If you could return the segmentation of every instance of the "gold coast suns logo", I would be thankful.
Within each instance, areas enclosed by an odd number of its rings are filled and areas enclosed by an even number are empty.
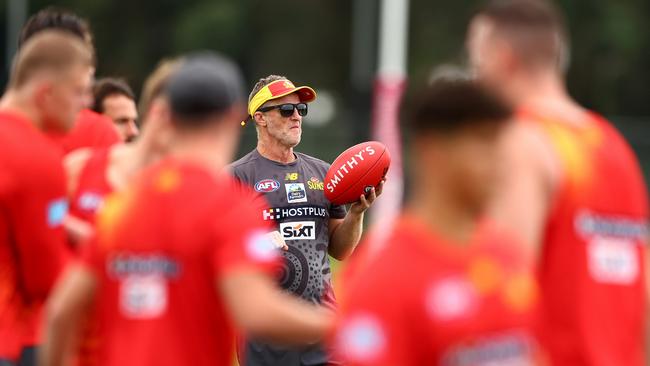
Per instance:
[[[324,190],[324,183],[317,178],[315,177],[313,177],[307,182],[309,189],[314,190]]]

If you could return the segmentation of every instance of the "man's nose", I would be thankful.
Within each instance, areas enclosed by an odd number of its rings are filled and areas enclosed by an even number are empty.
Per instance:
[[[128,124],[127,135],[130,137],[135,137],[139,135],[139,129],[135,120],[131,120]]]
[[[299,113],[297,108],[294,107],[292,116],[290,117],[294,120],[300,120],[302,117]]]

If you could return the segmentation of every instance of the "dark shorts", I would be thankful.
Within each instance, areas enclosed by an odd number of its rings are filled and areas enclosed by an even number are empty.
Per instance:
[[[37,353],[37,347],[35,346],[31,346],[29,347],[24,347],[21,353],[19,361],[17,365],[18,366],[35,366],[37,365],[37,361],[36,357]]]
[[[0,358],[0,366],[36,366],[36,355],[37,349],[34,345],[29,347],[24,347],[20,355],[18,362],[16,362],[13,360],[4,359]]]
[[[239,350],[239,358],[240,366],[314,366],[341,365],[341,363],[331,360],[329,355],[322,345],[315,345],[302,348],[290,348],[274,346],[260,342],[251,341],[242,345]]]

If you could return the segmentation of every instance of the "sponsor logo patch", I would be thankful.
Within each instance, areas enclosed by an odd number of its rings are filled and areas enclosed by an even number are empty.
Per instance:
[[[386,339],[381,324],[373,315],[359,314],[344,323],[338,337],[337,342],[340,348],[349,359],[355,361],[371,361],[383,352],[386,346]]]
[[[258,192],[264,193],[268,193],[277,191],[280,187],[280,183],[277,181],[273,179],[264,179],[255,183],[254,189]]]
[[[315,240],[315,221],[300,221],[298,222],[289,222],[280,224],[280,231],[283,236],[285,240]]]
[[[94,192],[84,192],[79,198],[77,202],[80,208],[86,211],[91,212],[96,212],[102,205],[104,200],[103,196]]]
[[[323,191],[324,189],[324,183],[319,179],[315,177],[313,177],[306,183],[308,184],[308,188],[312,190],[319,190]]]
[[[168,304],[168,280],[180,276],[182,271],[181,264],[173,258],[162,254],[153,253],[149,254],[134,254],[126,252],[117,254],[107,262],[107,271],[110,276],[119,281],[119,297],[121,313],[127,318],[140,319],[150,319],[160,317],[166,312]]]
[[[168,291],[167,282],[163,276],[155,275],[137,275],[128,277],[120,283],[120,304],[122,314],[127,318],[142,319],[150,319],[160,317],[166,312],[168,301]]]
[[[530,366],[536,364],[534,355],[535,349],[535,344],[528,334],[521,332],[514,332],[510,334],[492,335],[478,340],[468,341],[451,347],[442,357],[441,365],[446,366],[464,366],[487,365],[518,366]]]
[[[325,207],[311,206],[298,206],[296,207],[272,208],[266,209],[262,211],[262,215],[264,220],[279,220],[289,218],[327,218],[329,215],[327,210]]]
[[[307,197],[305,188],[304,183],[285,183],[285,187],[287,195],[287,199],[288,203],[294,203],[307,202]]]
[[[440,321],[451,321],[465,318],[470,315],[476,310],[477,296],[475,290],[470,283],[461,278],[449,278],[442,281],[435,283],[429,291],[426,299],[427,309],[432,317]]]
[[[639,276],[640,260],[637,247],[633,241],[628,239],[598,236],[587,243],[588,266],[591,276],[596,282],[620,285],[629,285],[635,282]]]
[[[58,226],[62,224],[67,214],[68,210],[68,201],[64,198],[60,198],[50,202],[47,207],[46,218],[47,223],[49,227],[54,227]]]

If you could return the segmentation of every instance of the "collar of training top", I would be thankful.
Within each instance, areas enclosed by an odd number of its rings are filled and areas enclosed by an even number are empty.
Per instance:
[[[301,102],[306,103],[313,102],[316,98],[316,93],[310,86],[304,86],[296,87],[290,80],[277,80],[267,85],[255,94],[248,104],[248,113],[251,118],[257,110],[265,103],[270,100],[277,99],[293,93],[297,93]],[[246,124],[243,120],[242,125]]]

